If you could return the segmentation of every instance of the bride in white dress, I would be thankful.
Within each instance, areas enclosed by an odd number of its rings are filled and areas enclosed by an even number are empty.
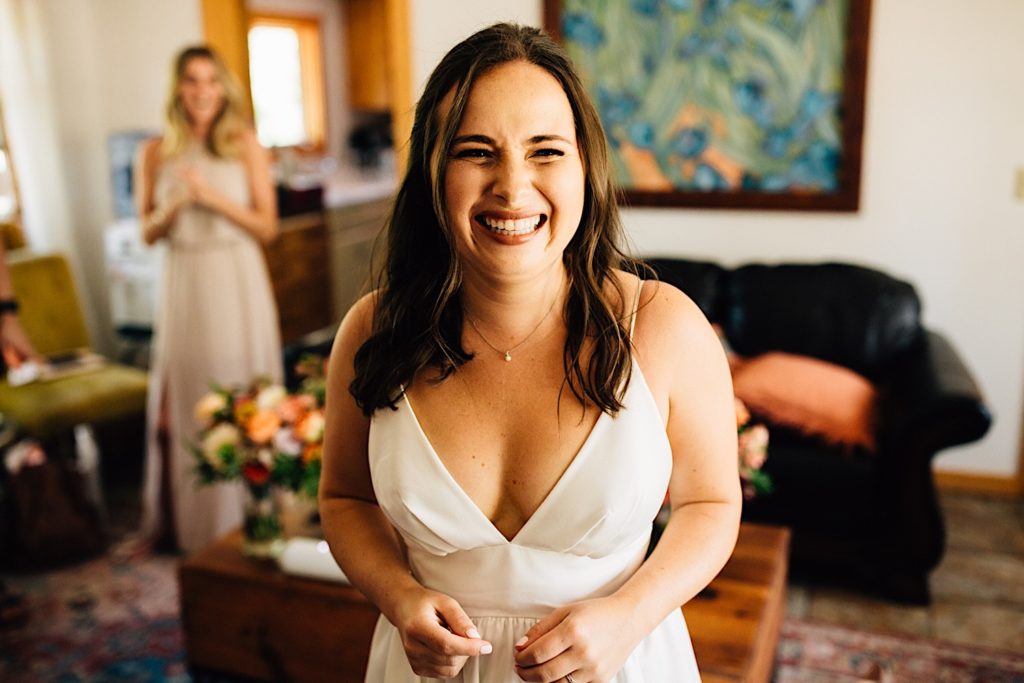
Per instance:
[[[544,681],[641,683],[700,680],[680,607],[711,580],[729,557],[737,534],[740,508],[733,401],[729,373],[720,344],[699,309],[681,292],[665,284],[640,281],[635,264],[620,251],[621,231],[600,120],[560,47],[535,29],[499,23],[453,47],[434,71],[418,104],[410,147],[410,164],[389,223],[387,257],[379,289],[353,306],[339,330],[330,365],[321,513],[328,542],[343,571],[383,612],[373,638],[366,681],[400,683],[442,678],[478,683]],[[653,520],[668,490],[673,513],[655,551],[645,559]]]

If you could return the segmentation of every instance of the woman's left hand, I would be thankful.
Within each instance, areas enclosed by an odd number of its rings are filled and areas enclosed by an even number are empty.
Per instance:
[[[525,635],[526,639],[517,649],[515,656],[516,672],[523,680],[547,683],[564,680],[567,674],[571,674],[574,683],[602,683],[612,679],[636,646],[643,634],[634,633],[633,610],[631,606],[612,596],[575,603],[559,608],[533,626]]]

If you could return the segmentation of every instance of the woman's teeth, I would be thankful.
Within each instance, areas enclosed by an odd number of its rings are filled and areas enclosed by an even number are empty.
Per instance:
[[[512,220],[500,220],[488,217],[482,217],[481,222],[489,229],[503,235],[517,235],[528,234],[537,228],[541,221],[541,215],[531,217]]]

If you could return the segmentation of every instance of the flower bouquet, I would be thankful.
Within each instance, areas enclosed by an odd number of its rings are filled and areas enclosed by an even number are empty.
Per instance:
[[[243,548],[249,555],[274,556],[282,547],[282,530],[277,499],[272,495],[275,487],[315,500],[320,476],[324,423],[324,374],[322,360],[303,359],[298,370],[307,376],[298,390],[290,394],[284,387],[265,380],[257,380],[246,387],[215,387],[195,405],[195,417],[202,425],[193,448],[199,480],[203,484],[240,480],[246,485],[247,497],[244,526],[245,542]]]
[[[738,439],[738,454],[739,476],[744,499],[750,500],[761,494],[772,493],[772,483],[770,477],[761,469],[766,459],[768,440],[768,430],[766,426],[752,421],[749,411],[739,398],[734,398]],[[671,513],[669,494],[667,492],[663,505],[655,519],[651,541],[647,553],[652,551],[665,528]]]
[[[767,427],[763,424],[753,422],[748,409],[739,398],[735,399],[738,440],[739,472],[744,498],[749,500],[761,494],[766,494],[772,492],[772,483],[770,477],[761,469],[766,459],[769,436]]]

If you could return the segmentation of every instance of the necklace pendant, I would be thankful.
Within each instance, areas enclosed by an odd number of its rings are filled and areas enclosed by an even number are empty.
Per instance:
[[[512,357],[509,351],[506,351],[504,355],[504,359],[507,363],[512,361]]]

